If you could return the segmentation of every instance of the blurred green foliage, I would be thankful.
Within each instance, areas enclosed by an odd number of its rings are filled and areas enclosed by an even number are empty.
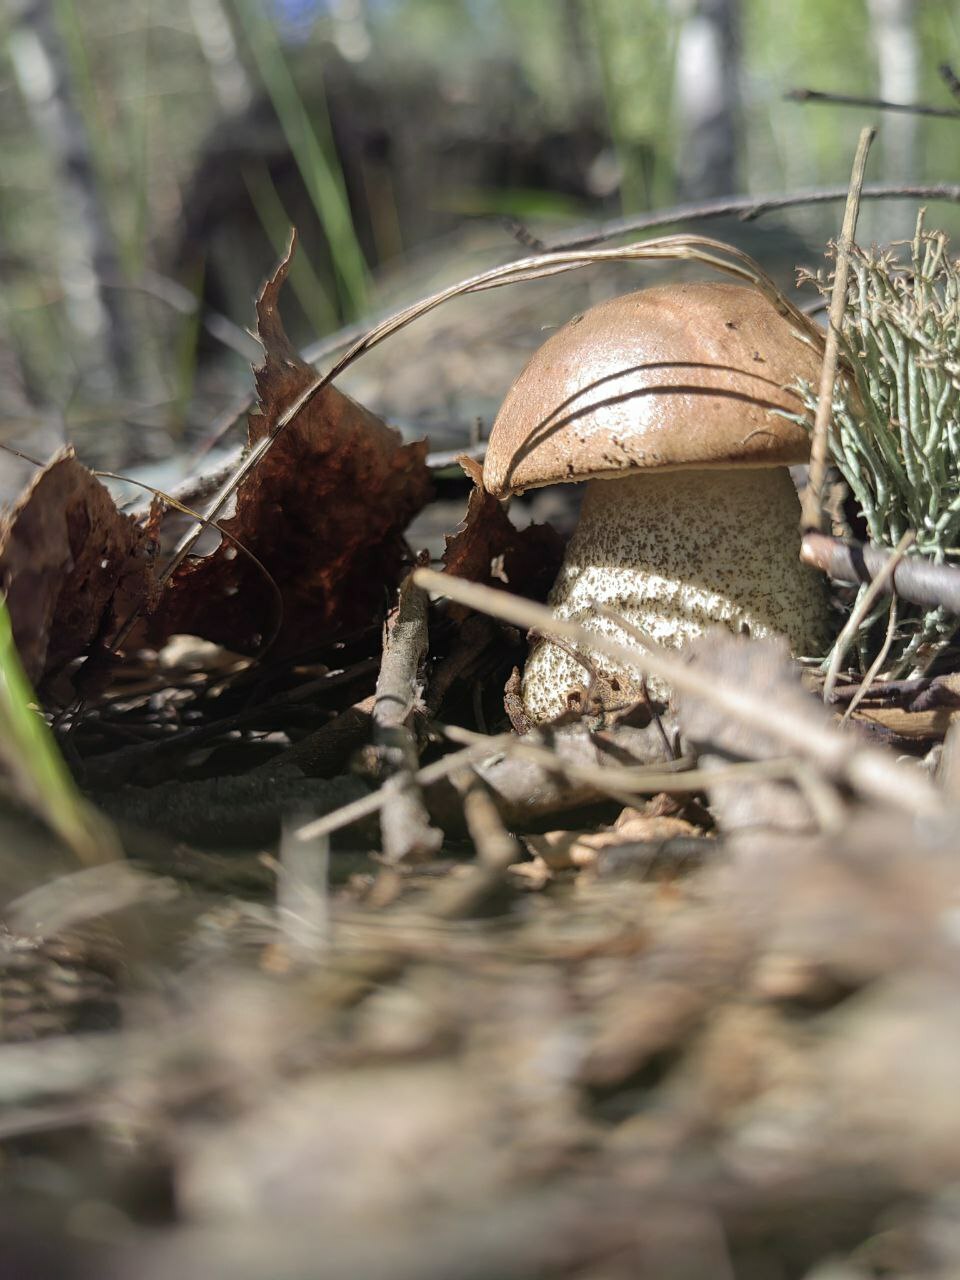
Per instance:
[[[22,384],[22,397],[0,391],[0,415],[22,426],[31,406],[54,407],[67,417],[70,436],[83,421],[100,422],[103,462],[163,452],[185,416],[208,421],[237,388],[215,388],[214,403],[195,398],[202,325],[182,300],[182,286],[200,292],[203,264],[179,282],[181,303],[173,306],[164,286],[198,158],[216,123],[259,99],[271,103],[332,249],[333,277],[299,264],[292,284],[312,327],[325,330],[378,306],[354,227],[323,101],[324,70],[329,53],[362,61],[385,94],[404,68],[430,65],[450,85],[483,60],[519,65],[541,129],[564,129],[592,116],[608,134],[622,206],[629,211],[670,204],[680,137],[674,108],[677,37],[693,6],[674,0],[330,0],[288,40],[269,20],[270,0],[44,0],[30,7],[17,0],[0,11],[3,173],[0,185],[3,285],[0,297],[0,353]],[[744,0],[740,3],[740,148],[738,184],[743,190],[768,191],[846,181],[856,135],[868,113],[785,101],[784,91],[799,85],[848,93],[878,93],[876,56],[866,0],[803,0],[802,4]],[[31,10],[42,13],[50,45],[57,50],[75,124],[71,145],[85,145],[101,242],[96,248],[116,332],[127,345],[126,365],[103,347],[104,318],[84,313],[87,282],[73,278],[66,250],[81,224],[74,192],[67,189],[39,53]],[[936,66],[960,58],[960,23],[953,0],[918,0],[914,13],[922,92],[930,100],[950,105]],[[909,174],[880,173],[880,147],[871,161],[870,179],[956,180],[960,121],[920,119]],[[459,193],[463,214],[485,210],[580,220],[588,209],[561,194],[508,188]],[[274,245],[285,238],[286,211],[265,164],[243,175],[265,234]],[[909,232],[916,210],[900,204],[895,213],[865,208],[860,238]],[[791,211],[781,219],[822,243],[837,225],[835,208]],[[252,298],[230,301],[228,320],[241,329],[252,322]],[[949,232],[960,228],[958,211],[940,205],[935,220]],[[124,449],[108,445],[111,431],[126,442]]]
[[[21,805],[35,812],[73,853],[82,864],[92,865],[118,856],[118,847],[113,834],[105,822],[81,796],[64,762],[53,736],[38,711],[34,694],[23,670],[14,640],[5,600],[0,595],[0,771],[3,777],[0,805],[6,801],[8,792]]]

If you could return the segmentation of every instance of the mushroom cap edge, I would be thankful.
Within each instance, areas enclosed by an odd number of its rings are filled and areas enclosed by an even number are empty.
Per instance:
[[[783,414],[802,414],[801,398],[791,387],[799,377],[816,383],[822,356],[758,288],[714,282],[658,286],[611,298],[569,321],[535,352],[508,392],[491,430],[483,476],[485,489],[500,497],[549,484],[618,476],[644,469],[786,466],[805,461],[810,453],[807,428]]]

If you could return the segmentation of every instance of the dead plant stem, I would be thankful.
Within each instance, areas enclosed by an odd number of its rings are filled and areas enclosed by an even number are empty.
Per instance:
[[[863,622],[869,615],[879,597],[888,590],[896,569],[915,539],[913,531],[907,531],[878,573],[862,593],[833,646],[823,688],[823,699],[826,704],[830,702],[844,656]]]
[[[821,530],[823,525],[822,496],[827,463],[828,429],[833,407],[833,390],[838,368],[842,321],[847,299],[847,284],[849,272],[849,256],[854,243],[867,156],[876,131],[872,126],[861,131],[854,160],[840,238],[837,244],[835,273],[829,313],[829,321],[823,358],[818,401],[812,437],[808,480],[803,499],[802,530],[814,529]]]

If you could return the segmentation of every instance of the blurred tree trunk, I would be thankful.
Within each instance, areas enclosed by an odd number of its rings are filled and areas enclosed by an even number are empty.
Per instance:
[[[919,96],[920,49],[917,29],[915,0],[866,0],[877,63],[879,96],[892,102],[915,103]],[[916,174],[915,158],[918,146],[919,117],[904,113],[884,113],[881,122],[879,141],[882,179],[894,182],[911,182]],[[903,213],[889,206],[881,211],[882,234],[888,237],[910,234],[912,227],[904,226]]]
[[[51,409],[39,409],[31,398],[5,315],[0,309],[0,424],[0,443],[23,452],[28,457],[20,457],[6,449],[0,452],[0,514],[14,502],[36,473],[36,467],[30,459],[46,462],[65,442],[63,423],[60,415]]]
[[[237,45],[229,14],[221,0],[188,0],[189,12],[200,50],[209,70],[211,80],[219,105],[225,115],[238,114],[248,108],[254,96],[252,85],[238,53]]]
[[[84,361],[83,373],[101,394],[110,395],[133,386],[135,361],[132,327],[125,322],[122,292],[107,287],[107,283],[120,284],[122,273],[113,235],[103,204],[86,124],[74,100],[67,61],[61,44],[50,0],[13,0],[8,52],[19,87],[39,135],[48,142],[55,166],[61,221],[57,240],[49,255],[58,267],[67,320],[77,339],[74,350]]]
[[[737,163],[740,128],[740,76],[739,0],[674,0],[675,13],[680,20],[676,56],[674,94],[677,127],[676,170],[678,193],[683,199],[699,199],[728,194],[737,191]]]
[[[561,27],[563,34],[565,53],[563,72],[570,100],[581,112],[590,99],[592,82],[596,72],[588,54],[590,43],[585,27],[582,0],[564,0],[562,8]]]

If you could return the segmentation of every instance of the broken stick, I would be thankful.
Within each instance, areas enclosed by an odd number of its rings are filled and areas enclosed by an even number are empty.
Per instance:
[[[401,585],[398,604],[386,621],[382,658],[373,707],[374,743],[383,762],[385,801],[381,814],[382,849],[386,862],[396,865],[428,861],[438,853],[443,839],[442,832],[432,827],[415,775],[419,765],[418,747],[412,719],[422,705],[423,667],[428,647],[428,597],[409,574]]]

